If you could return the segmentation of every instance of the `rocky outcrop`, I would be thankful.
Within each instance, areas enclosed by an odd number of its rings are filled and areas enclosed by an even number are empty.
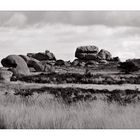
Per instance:
[[[77,60],[76,58],[74,61],[73,59],[72,66],[78,66],[79,62],[78,58]]]
[[[54,54],[47,50],[45,52],[33,53],[28,53],[27,56],[30,57],[34,58],[40,61],[49,60],[56,60],[55,56],[54,55]]]
[[[108,64],[108,61],[106,60],[100,60],[99,63],[102,64]]]
[[[97,54],[99,50],[98,47],[94,46],[80,46],[82,47],[78,47],[76,50],[76,53],[96,53]]]
[[[98,59],[101,60],[108,60],[106,61],[112,60],[112,56],[110,52],[106,50],[102,49],[102,51],[101,49],[97,56]]]
[[[86,66],[95,66],[99,64],[98,62],[93,60],[88,60],[90,61],[86,62]]]
[[[79,59],[84,60],[96,60],[97,59],[97,55],[93,53],[79,53],[77,55],[76,53],[76,57]]]
[[[65,61],[65,66],[70,67],[71,66],[71,62],[69,61]]]
[[[84,67],[86,63],[85,61],[79,59],[75,59],[72,63],[72,66],[80,66]]]
[[[10,80],[13,74],[12,72],[6,69],[0,69],[0,82],[10,82]]]
[[[41,63],[41,62],[31,57],[29,57],[25,55],[18,55],[24,59],[28,66],[29,67],[30,67],[34,68],[36,72],[39,72],[44,71],[44,67]]]
[[[51,65],[47,64],[45,64],[44,68],[44,72],[50,73],[54,73],[55,72],[55,68]]]
[[[27,64],[24,59],[17,55],[10,55],[5,58],[1,60],[1,64],[5,67],[11,68],[10,69],[13,73],[14,76],[18,76],[29,75],[30,73],[29,69],[27,65]]]
[[[72,63],[73,66],[80,66],[81,63],[85,63],[85,66],[94,66],[96,67],[97,65],[104,64],[112,63],[112,62],[116,63],[120,62],[120,61],[119,57],[113,57],[112,59],[112,56],[110,52],[106,50],[102,49],[99,52],[99,48],[93,45],[91,46],[82,46],[77,48],[75,53],[75,57],[77,57],[77,59],[75,59]],[[82,64],[81,66],[83,66]]]
[[[114,57],[113,56],[112,61],[117,62],[121,62],[121,61],[119,57]]]
[[[65,65],[65,61],[60,59],[56,61],[55,65],[58,66],[64,66]]]
[[[75,56],[76,57],[79,59],[84,60],[96,60],[98,51],[99,51],[98,47],[94,46],[83,46],[79,47],[76,49]]]
[[[54,66],[56,62],[56,60],[47,60],[45,61],[40,61],[43,66],[48,65]]]

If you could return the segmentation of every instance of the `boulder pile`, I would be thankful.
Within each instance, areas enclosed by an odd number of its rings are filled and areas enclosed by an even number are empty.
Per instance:
[[[29,57],[25,55],[20,55],[18,56],[22,57],[27,64],[29,68],[31,67],[35,69],[36,72],[40,72],[44,70],[44,67],[41,63],[41,62],[31,57]]]
[[[26,55],[10,55],[5,58],[4,57],[1,61],[2,66],[7,68],[11,71],[13,76],[17,77],[22,76],[26,76],[32,74],[30,73],[34,71],[37,72],[54,72],[56,67],[54,66],[60,66],[58,67],[64,66],[68,67],[72,66],[89,67],[95,67],[100,65],[103,66],[110,63],[116,63],[120,62],[120,61],[119,57],[112,57],[111,53],[108,51],[103,49],[99,50],[99,48],[93,45],[89,45],[91,46],[82,46],[77,48],[75,54],[76,59],[72,62],[68,61],[65,61],[61,59],[56,60],[56,59],[53,53],[47,50],[44,52],[33,53],[29,53]],[[1,71],[0,76],[1,80],[2,79],[8,80],[9,78],[5,77],[7,72],[7,76],[10,77],[9,71]]]
[[[56,59],[54,55],[54,54],[47,50],[45,52],[33,53],[28,53],[27,56],[32,58],[36,58],[35,59],[40,61],[51,60],[56,60]]]
[[[5,67],[11,68],[10,69],[13,73],[13,75],[18,76],[22,76],[31,74],[30,73],[30,71],[28,67],[26,61],[25,63],[24,59],[17,55],[10,55],[5,58],[1,60],[1,64]]]
[[[99,48],[97,46],[91,45],[89,46],[82,46],[77,48],[75,53],[75,57],[77,57],[77,59],[75,59],[72,63],[72,65],[77,66],[87,66],[91,65],[94,66],[92,65],[97,66],[99,64],[107,64],[111,62],[113,62],[117,63],[121,60],[117,57],[115,57],[113,58],[110,52],[106,50],[102,49],[99,52]]]
[[[31,73],[31,68],[33,68],[35,72],[40,72],[44,71],[45,67],[45,66],[42,65],[41,62],[33,58],[29,57],[25,55],[11,55],[7,56],[8,57],[2,59],[1,62],[2,65],[4,65],[2,66],[7,68],[13,73],[12,75],[17,77],[30,75],[31,74],[30,71]],[[7,74],[4,73],[9,73],[9,71],[5,71],[7,70],[3,71],[0,71],[0,75],[1,79],[5,79],[3,78],[7,76],[3,76]]]

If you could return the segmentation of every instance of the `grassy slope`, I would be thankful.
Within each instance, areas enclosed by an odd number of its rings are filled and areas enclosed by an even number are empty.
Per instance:
[[[136,104],[136,105],[131,104],[127,106],[120,106],[114,103],[110,105],[105,102],[101,101],[97,101],[85,103],[80,102],[76,104],[70,105],[72,106],[67,106],[61,103],[47,98],[45,94],[31,98],[20,98],[19,96],[7,95],[3,95],[3,93],[1,93],[0,98],[0,127],[3,128],[48,128],[52,129],[57,128],[108,128],[140,128],[140,104]]]

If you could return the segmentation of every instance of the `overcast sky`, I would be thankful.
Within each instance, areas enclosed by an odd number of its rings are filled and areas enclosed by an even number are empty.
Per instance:
[[[56,58],[60,59],[69,60],[73,60],[76,47],[83,45],[94,45],[99,47],[99,49],[105,49],[111,52],[113,56],[119,56],[123,60],[131,58],[140,58],[140,12],[136,11],[124,11],[126,12],[121,11],[115,12],[117,11],[92,11],[88,12],[82,11],[72,11],[66,12],[62,11],[48,12],[2,12],[1,10],[0,15],[0,59],[10,54],[25,54],[29,52],[37,52],[42,51],[49,50],[55,54]]]

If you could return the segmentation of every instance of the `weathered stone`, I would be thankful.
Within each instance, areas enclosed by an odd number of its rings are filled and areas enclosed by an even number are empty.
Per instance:
[[[121,62],[121,61],[119,57],[114,57],[113,56],[112,61],[117,62]]]
[[[98,62],[93,60],[90,60],[86,62],[86,66],[95,66],[99,64]]]
[[[77,60],[76,58],[72,63],[73,66],[78,66],[79,62],[78,58]]]
[[[46,61],[41,61],[41,63],[43,66],[47,64],[47,65],[51,65],[54,66],[56,62],[55,60],[44,60]]]
[[[98,53],[99,50],[98,47],[94,46],[80,46],[82,47],[78,47],[76,50],[76,53]]]
[[[71,66],[71,62],[69,61],[65,61],[65,66],[67,66],[67,67]]]
[[[0,69],[0,82],[10,82],[10,80],[13,74],[11,71],[4,69]]]
[[[28,66],[29,67],[33,67],[37,73],[38,72],[45,70],[44,69],[44,67],[41,63],[41,62],[33,58],[23,55],[18,55],[24,59]]]
[[[101,49],[97,56],[99,58],[97,59],[104,60],[111,60],[112,58],[112,56],[110,52],[106,50],[102,49],[102,51]]]
[[[55,72],[55,70],[54,66],[52,66],[48,64],[47,64],[43,67],[45,67],[44,70],[44,72],[51,73]]]
[[[79,59],[87,61],[85,60],[96,60],[97,59],[97,55],[99,50],[98,47],[94,46],[82,46],[80,47],[79,47],[76,49],[75,56],[76,57]]]
[[[98,48],[99,47],[93,46],[81,46],[83,47],[79,47],[76,49],[75,56],[76,57],[79,59],[84,60],[95,60],[97,58]]]
[[[28,53],[27,56],[34,58],[40,61],[47,60],[56,60],[55,56],[54,55],[54,54],[49,51],[45,51],[45,53],[41,52],[37,53]]]
[[[80,61],[78,65],[78,66],[85,67],[85,63],[86,64],[84,61]]]
[[[64,66],[65,64],[64,60],[60,60],[62,59],[58,60],[57,60],[55,64],[57,66]]]
[[[17,55],[10,55],[5,58],[1,60],[2,65],[5,67],[6,67],[10,68],[14,75],[16,76],[29,75],[30,73],[29,69],[24,59]]]
[[[96,60],[97,59],[97,55],[93,53],[78,53],[77,56],[78,59],[85,60]]]
[[[108,64],[108,61],[106,60],[100,60],[99,63],[102,64]]]

